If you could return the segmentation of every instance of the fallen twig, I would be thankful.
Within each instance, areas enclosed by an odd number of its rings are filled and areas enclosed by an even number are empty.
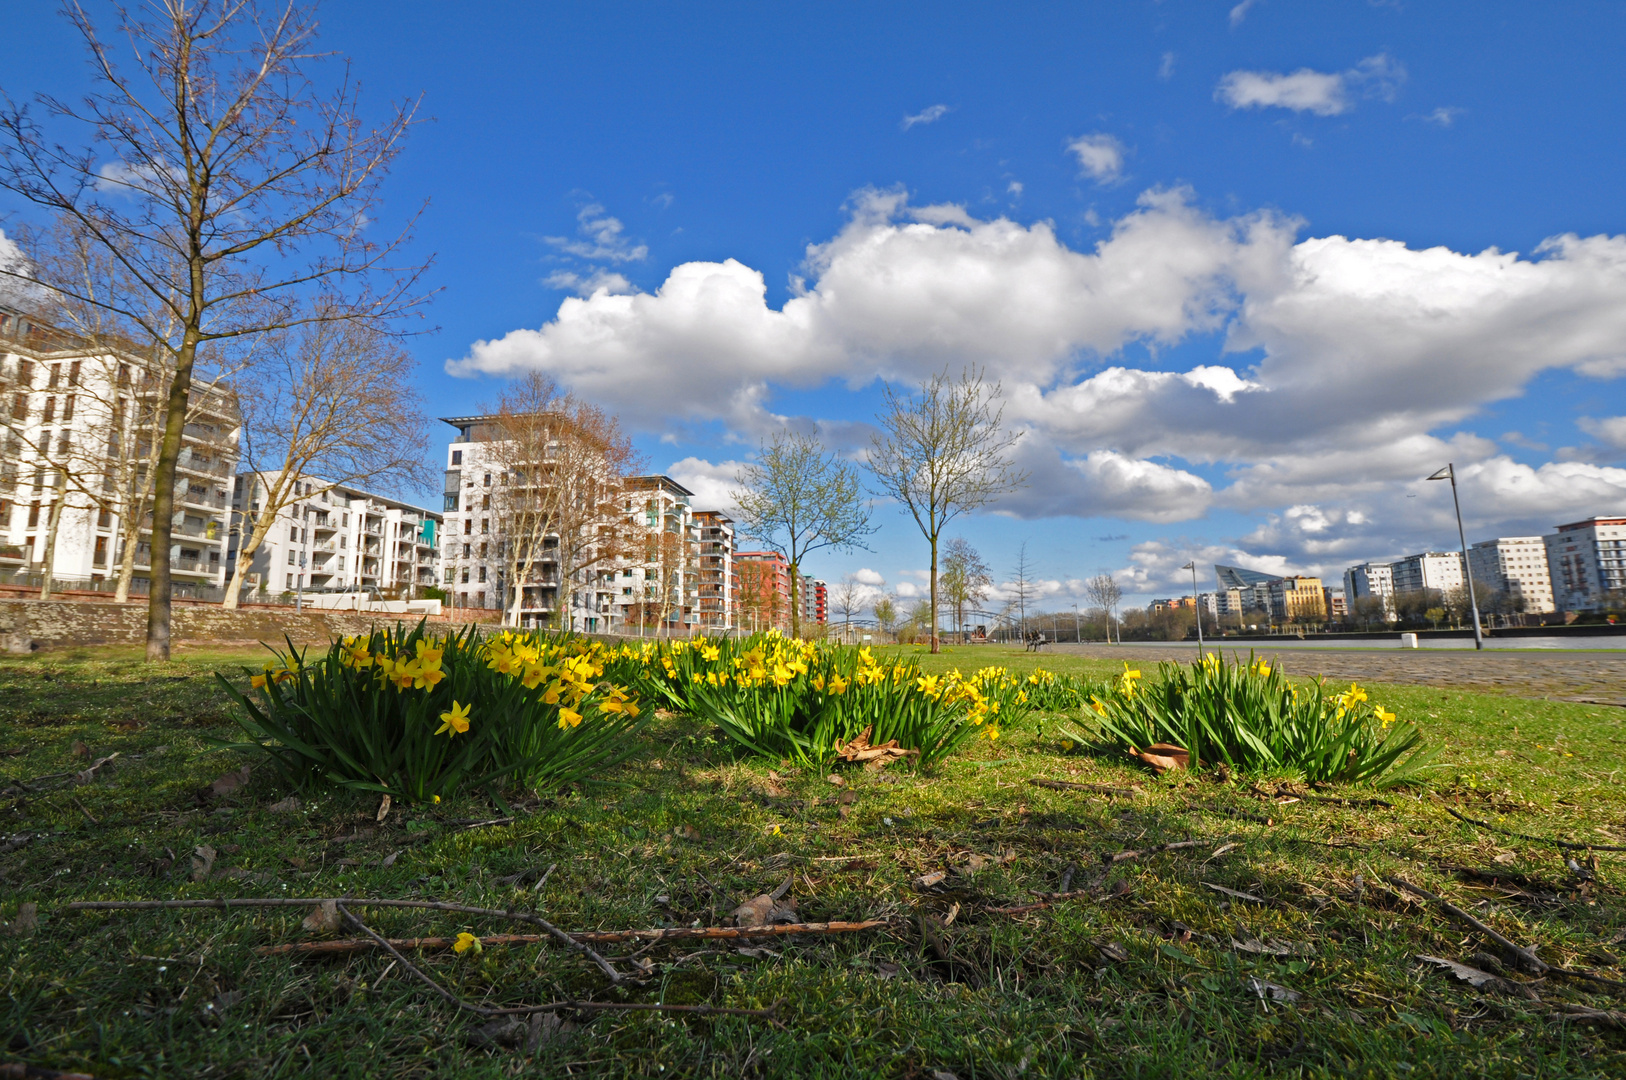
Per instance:
[[[1534,950],[1518,945],[1472,915],[1438,895],[1395,876],[1387,876],[1385,880],[1417,896],[1434,902],[1444,911],[1490,938],[1519,960],[1531,972],[1538,975],[1547,973],[1553,967],[1535,955]]]
[[[1144,849],[1135,849],[1125,850],[1103,856],[1103,861],[1108,864],[1112,864],[1162,852],[1202,846],[1212,841],[1200,839],[1191,840],[1168,843]]]
[[[1617,852],[1626,851],[1626,846],[1599,845],[1566,841],[1541,837],[1514,831],[1490,824],[1467,816],[1446,805],[1446,812],[1465,822],[1500,833],[1518,838],[1572,850],[1599,851],[1612,851]]]
[[[1363,798],[1336,797],[1304,793],[1296,796],[1301,799],[1352,807],[1370,806],[1388,808],[1393,808],[1393,804],[1385,800],[1373,797]]]
[[[1077,790],[1124,797],[1132,797],[1137,793],[1136,789],[1101,784],[1085,783],[1035,778],[1030,778],[1028,783],[1032,785],[1057,790]]]
[[[778,1007],[754,1010],[698,1005],[672,1005],[657,1003],[635,1003],[564,1001],[531,1006],[488,1008],[468,1002],[453,995],[427,974],[408,960],[384,938],[377,934],[339,902],[338,909],[350,923],[391,954],[399,964],[422,981],[444,1000],[455,1007],[487,1017],[510,1015],[524,1015],[568,1009],[679,1012],[707,1015],[740,1015],[761,1017],[775,1024],[774,1015]]]
[[[74,775],[75,781],[80,784],[88,783],[93,779],[97,771],[120,756],[120,752],[116,751],[97,760],[84,770]]]
[[[593,961],[614,984],[625,978],[599,954],[586,944],[539,916],[532,913],[432,901],[373,899],[349,897],[330,898],[257,898],[190,901],[183,900],[110,902],[77,902],[67,905],[65,910],[135,910],[156,908],[284,906],[316,906],[326,903],[433,910],[470,914],[528,922],[541,926],[551,936]]]
[[[656,944],[666,941],[689,940],[722,940],[806,934],[830,934],[862,931],[890,925],[890,920],[878,919],[857,922],[794,923],[751,927],[685,927],[643,930],[575,932],[570,935],[578,941],[599,944],[614,944],[629,941],[647,941]],[[257,955],[328,955],[367,951],[378,946],[370,939],[341,939],[258,947],[255,951]],[[420,938],[388,939],[397,948],[429,951],[449,948],[456,943],[454,938],[425,937]],[[536,934],[481,936],[482,945],[525,945],[545,941],[548,935]]]
[[[1094,896],[1093,890],[1086,889],[1069,892],[1061,892],[1049,894],[1041,894],[1045,899],[1027,904],[999,907],[989,907],[982,909],[991,913],[1006,914],[1019,914],[1051,907],[1058,902],[1080,898]]]
[[[1274,824],[1274,819],[1234,808],[1199,804],[1194,804],[1191,808],[1203,812],[1245,820],[1269,826]]]

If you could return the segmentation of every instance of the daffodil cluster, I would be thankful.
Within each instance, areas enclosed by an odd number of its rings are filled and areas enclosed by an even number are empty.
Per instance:
[[[1187,750],[1195,767],[1220,763],[1244,772],[1297,772],[1309,781],[1394,783],[1416,775],[1426,762],[1421,734],[1413,727],[1390,734],[1398,719],[1394,712],[1370,702],[1368,692],[1353,682],[1342,692],[1326,687],[1321,681],[1293,683],[1264,659],[1230,662],[1211,654],[1190,665],[1160,664],[1157,680],[1148,682],[1126,664],[1112,691],[1090,699],[1097,723],[1109,739],[1134,752],[1154,743],[1174,744]]]
[[[506,632],[487,637],[472,627],[441,634],[429,633],[426,621],[411,631],[399,627],[336,640],[322,659],[309,661],[296,651],[249,678],[251,698],[227,684],[242,708],[239,722],[254,738],[242,748],[266,752],[294,784],[320,780],[409,801],[435,801],[466,786],[487,787],[499,781],[532,786],[567,782],[595,775],[634,749],[626,736],[637,727],[641,708],[628,688],[603,677],[610,650],[575,636]]]

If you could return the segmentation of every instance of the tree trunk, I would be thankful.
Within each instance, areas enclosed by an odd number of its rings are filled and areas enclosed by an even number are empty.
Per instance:
[[[42,556],[43,572],[43,581],[39,595],[40,600],[50,599],[53,574],[55,549],[62,515],[64,511],[67,495],[66,484],[59,470],[53,485],[58,493],[49,513],[46,544]]]
[[[156,464],[154,483],[151,570],[146,655],[148,662],[168,662],[170,658],[171,621],[171,578],[170,555],[174,506],[176,468],[185,424],[192,372],[198,339],[197,327],[189,326],[184,335],[168,397],[163,437]]]
[[[240,549],[231,578],[227,581],[221,607],[226,610],[238,610],[242,582],[248,568],[252,563],[254,551],[245,548]]]
[[[930,573],[930,608],[929,617],[930,639],[930,653],[935,654],[940,653],[937,618],[939,581],[938,558],[938,538],[935,534],[930,537],[931,556]]]
[[[120,523],[122,549],[115,593],[115,602],[123,603],[128,601],[134,570],[134,557],[139,535],[139,517],[132,519],[127,515],[122,515]]]
[[[789,564],[790,584],[790,608],[792,639],[800,639],[800,606],[798,602],[798,593],[800,582],[799,565],[794,561]]]

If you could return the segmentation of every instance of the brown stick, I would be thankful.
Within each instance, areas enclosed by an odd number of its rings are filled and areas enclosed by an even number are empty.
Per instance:
[[[857,922],[802,923],[752,927],[686,927],[644,930],[577,932],[570,935],[577,940],[599,944],[613,944],[633,940],[662,941],[743,939],[800,934],[830,934],[862,931],[890,925],[890,920],[879,919]],[[258,947],[254,952],[263,956],[291,954],[300,956],[342,954],[367,951],[378,946],[370,939],[341,939]],[[388,939],[393,946],[401,949],[431,951],[451,948],[456,939],[441,937],[416,938]],[[480,939],[483,945],[527,945],[546,940],[546,935],[534,934],[485,935]]]
[[[1197,804],[1191,808],[1203,812],[1245,820],[1269,826],[1274,824],[1274,820],[1269,817],[1258,815],[1245,811],[1228,807],[1212,806]]]
[[[670,1005],[658,1003],[630,1003],[565,1001],[539,1005],[492,1009],[465,1001],[450,993],[426,973],[414,965],[385,939],[377,934],[339,903],[337,907],[347,920],[393,956],[397,962],[431,988],[436,994],[455,1007],[484,1016],[523,1015],[567,1009],[681,1012],[709,1015],[741,1015],[762,1017],[774,1023],[773,1015],[778,1008],[753,1010],[697,1005]]]
[[[990,907],[982,909],[992,913],[1007,914],[1019,914],[1050,907],[1058,902],[1094,895],[1091,890],[1078,890],[1078,891],[1043,894],[1046,898],[1033,903],[1003,907]]]
[[[1136,793],[1136,789],[1110,786],[1102,784],[1080,783],[1046,779],[1030,778],[1028,782],[1032,785],[1057,790],[1077,790],[1124,797],[1133,797]]]
[[[1385,880],[1415,895],[1434,902],[1444,911],[1490,938],[1524,963],[1527,969],[1538,975],[1547,973],[1551,966],[1536,956],[1533,950],[1518,945],[1467,912],[1445,900],[1438,895],[1395,876],[1386,876]]]
[[[1202,846],[1212,841],[1207,840],[1195,839],[1186,841],[1174,842],[1160,845],[1146,849],[1121,851],[1102,857],[1105,863],[1112,864],[1162,852]]]
[[[1449,807],[1444,807],[1447,813],[1465,822],[1500,833],[1518,838],[1572,850],[1593,851],[1610,851],[1615,852],[1626,851],[1626,846],[1593,845],[1546,838],[1502,828],[1467,816]]]

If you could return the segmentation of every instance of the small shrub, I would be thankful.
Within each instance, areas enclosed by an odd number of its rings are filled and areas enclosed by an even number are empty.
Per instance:
[[[1261,661],[1226,662],[1211,655],[1189,665],[1160,663],[1156,680],[1143,687],[1140,671],[1126,668],[1113,691],[1092,701],[1096,722],[1111,743],[1135,752],[1160,741],[1187,749],[1193,767],[1223,763],[1245,774],[1292,772],[1308,782],[1395,784],[1411,778],[1433,757],[1415,724],[1397,724],[1396,714],[1368,701],[1367,693],[1354,684],[1341,693],[1328,689],[1321,681],[1294,687],[1278,668]]]
[[[246,694],[221,674],[216,676],[239,706],[237,720],[252,741],[227,745],[265,754],[287,781],[301,787],[321,781],[411,802],[432,801],[464,789],[504,782],[530,787],[555,786],[596,775],[626,756],[632,747],[628,737],[641,723],[638,706],[623,689],[603,681],[605,648],[569,635],[503,634],[488,637],[472,626],[442,637],[429,636],[423,622],[407,633],[401,627],[336,642],[315,660],[292,646],[250,679]]]

